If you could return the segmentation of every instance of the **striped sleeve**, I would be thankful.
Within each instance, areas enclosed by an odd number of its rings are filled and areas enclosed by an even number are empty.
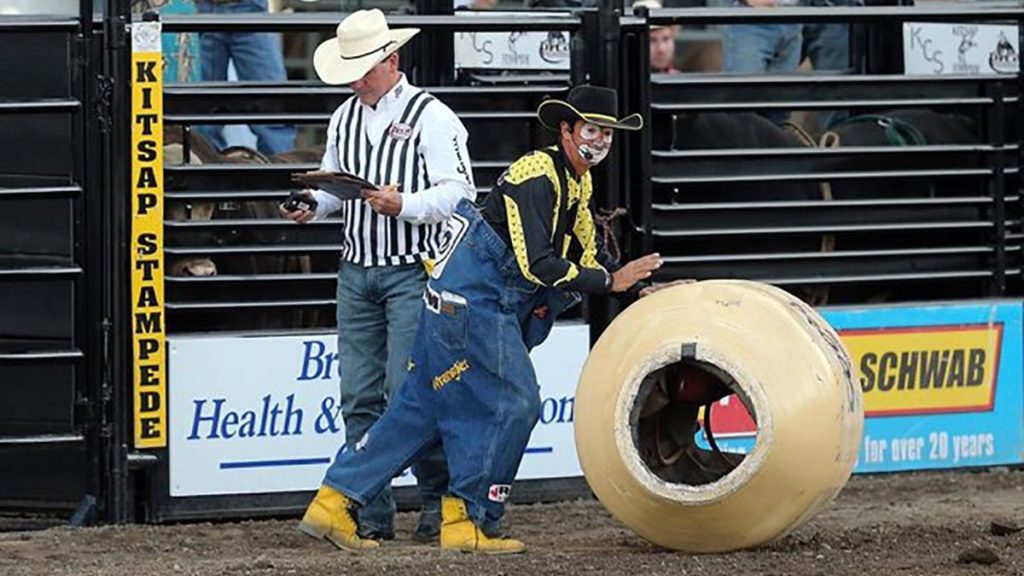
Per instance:
[[[320,169],[327,171],[340,171],[339,154],[339,127],[346,108],[350,108],[350,102],[346,102],[337,108],[328,124],[326,148],[321,163]],[[334,196],[321,190],[311,190],[312,194],[317,201],[317,206],[314,219],[320,220],[341,208],[341,200]]]

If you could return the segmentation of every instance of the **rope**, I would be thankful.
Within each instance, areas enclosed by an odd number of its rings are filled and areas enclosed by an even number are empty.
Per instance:
[[[595,223],[600,227],[603,241],[610,254],[617,262],[621,262],[621,252],[616,237],[612,228],[612,224],[615,219],[627,214],[627,210],[623,208],[616,208],[612,210],[600,209],[594,216]]]
[[[814,140],[808,132],[801,126],[791,121],[786,121],[780,126],[790,131],[798,138],[805,147],[815,148],[816,144]]]
[[[921,131],[913,125],[903,120],[889,116],[868,114],[852,117],[841,122],[836,126],[861,122],[872,122],[882,128],[889,144],[894,146],[923,145],[927,144],[927,140]]]
[[[839,136],[832,131],[826,132],[817,141],[801,126],[792,122],[785,122],[782,126],[794,134],[803,145],[810,148],[830,148],[839,146]],[[813,306],[827,305],[829,298],[829,286],[820,286],[806,289],[802,298],[809,304]],[[819,251],[825,253],[835,251],[836,241],[835,234],[823,234],[820,240]],[[829,202],[834,199],[830,182],[823,181],[818,184],[822,201]]]

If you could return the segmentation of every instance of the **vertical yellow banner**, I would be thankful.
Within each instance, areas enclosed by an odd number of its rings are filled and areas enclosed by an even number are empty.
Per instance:
[[[133,349],[134,442],[136,448],[164,448],[167,442],[166,372],[164,304],[163,243],[163,146],[161,26],[159,22],[137,22],[132,25],[132,159],[131,278]]]

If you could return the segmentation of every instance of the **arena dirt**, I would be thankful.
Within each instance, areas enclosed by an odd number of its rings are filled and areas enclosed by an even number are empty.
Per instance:
[[[989,533],[992,520],[1024,524],[1024,471],[996,471],[889,475],[854,478],[831,508],[783,540],[765,548],[722,555],[694,556],[657,549],[618,524],[595,501],[512,507],[509,517],[511,531],[531,547],[526,555],[499,558],[440,552],[434,547],[415,544],[408,538],[414,516],[401,514],[399,539],[374,553],[356,558],[295,532],[295,520],[163,526],[127,526],[0,533],[0,575],[9,576],[62,574],[73,575],[263,575],[336,576],[340,574],[459,576],[477,574],[489,576],[583,574],[639,576],[713,574],[735,576],[751,574],[800,575],[866,574],[870,575],[997,574],[1024,575],[1024,532],[999,537]],[[965,550],[990,549],[1001,561],[988,566],[957,562]]]

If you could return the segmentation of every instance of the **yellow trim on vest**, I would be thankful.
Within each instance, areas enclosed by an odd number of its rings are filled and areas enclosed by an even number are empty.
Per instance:
[[[553,160],[548,154],[540,151],[535,151],[520,158],[508,167],[503,177],[504,181],[514,185],[519,185],[528,180],[542,176],[547,177],[554,187],[557,197],[560,192],[560,186]]]
[[[545,285],[541,280],[534,276],[530,269],[530,265],[522,222],[518,207],[514,200],[507,195],[504,196],[508,228],[514,254],[517,262],[522,273],[526,279],[536,284],[543,286]]]
[[[554,282],[553,286],[557,287],[563,284],[571,281],[579,275],[579,268],[570,262],[569,264],[569,268],[565,276],[558,280]]]
[[[592,193],[592,182],[589,171],[581,179],[580,204],[577,213],[577,218],[572,229],[583,249],[579,264],[586,268],[595,269],[605,269],[596,261],[596,231],[592,215],[590,211],[590,200]]]
[[[580,184],[570,177],[566,179],[567,181],[569,204],[570,208],[579,202],[582,196]]]
[[[578,214],[576,222],[573,230],[583,249],[580,259],[580,263],[583,267],[593,269],[603,269],[596,259],[596,237],[594,224],[589,209],[582,207]]]

